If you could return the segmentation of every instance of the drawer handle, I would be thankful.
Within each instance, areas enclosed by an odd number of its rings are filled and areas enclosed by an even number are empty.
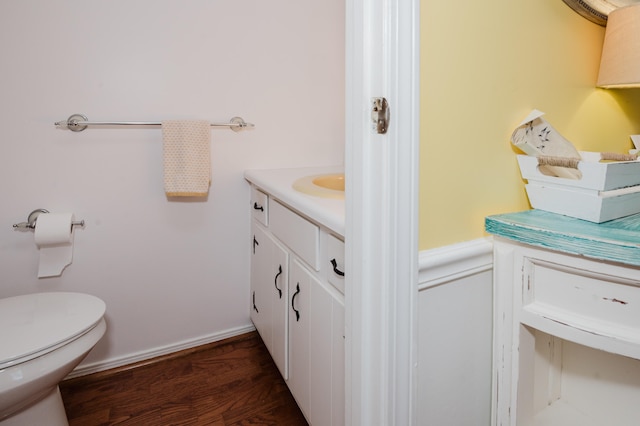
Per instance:
[[[277,285],[278,278],[282,273],[282,267],[283,266],[279,265],[279,269],[277,274],[275,275],[274,284],[275,287],[278,291],[280,300],[282,297],[282,291]]]
[[[332,258],[330,262],[333,268],[334,273],[338,275],[339,276],[344,277],[344,272],[339,270],[337,267],[337,263],[335,258]]]
[[[258,312],[259,314],[259,312],[256,306],[255,299],[255,290],[253,293],[253,308],[257,314]]]
[[[296,310],[294,303],[296,297],[300,292],[300,288],[299,283],[297,283],[296,288],[296,292],[293,294],[292,299],[291,305],[296,315],[296,321],[299,321],[300,317],[300,314],[298,310]]]
[[[264,208],[260,205],[257,204],[257,202],[254,202],[254,206],[253,207],[255,210],[264,211]]]

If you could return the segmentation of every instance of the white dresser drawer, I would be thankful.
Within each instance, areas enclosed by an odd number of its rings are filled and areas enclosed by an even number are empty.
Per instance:
[[[640,276],[635,279],[631,276],[617,276],[598,271],[583,269],[534,258],[524,258],[521,322],[546,332],[584,345],[601,349],[613,349],[595,341],[605,338],[631,349],[622,349],[623,354],[636,358],[640,358]]]
[[[268,227],[268,195],[264,193],[256,188],[252,186],[251,189],[251,205],[252,217],[264,225]]]
[[[333,235],[327,235],[327,251],[328,281],[344,295],[344,281],[345,269],[344,242]]]
[[[269,222],[270,231],[275,235],[295,253],[317,271],[319,270],[319,227],[281,204],[272,199],[270,203]]]

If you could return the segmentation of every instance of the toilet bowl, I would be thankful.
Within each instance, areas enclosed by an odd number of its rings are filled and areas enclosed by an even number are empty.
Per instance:
[[[106,330],[104,315],[106,307],[103,301],[91,295],[76,293],[53,292],[49,293],[38,293],[0,299],[0,426],[29,425],[68,425],[67,419],[58,385],[84,358],[100,339]]]

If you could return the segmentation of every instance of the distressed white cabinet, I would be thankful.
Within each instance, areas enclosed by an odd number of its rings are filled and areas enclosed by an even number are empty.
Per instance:
[[[344,330],[344,243],[336,235],[267,194],[252,187],[251,207],[252,211],[251,318],[302,411],[311,425],[343,425],[345,421]]]
[[[538,211],[487,218],[487,230],[495,235],[494,244],[494,352],[493,375],[493,425],[579,425],[584,426],[610,424],[618,426],[637,425],[640,415],[640,328],[640,214],[599,225]]]

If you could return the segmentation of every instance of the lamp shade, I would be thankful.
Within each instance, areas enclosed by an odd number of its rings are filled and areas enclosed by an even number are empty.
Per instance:
[[[608,16],[599,73],[597,83],[597,87],[608,88],[621,88],[640,87],[640,3],[613,10]]]

